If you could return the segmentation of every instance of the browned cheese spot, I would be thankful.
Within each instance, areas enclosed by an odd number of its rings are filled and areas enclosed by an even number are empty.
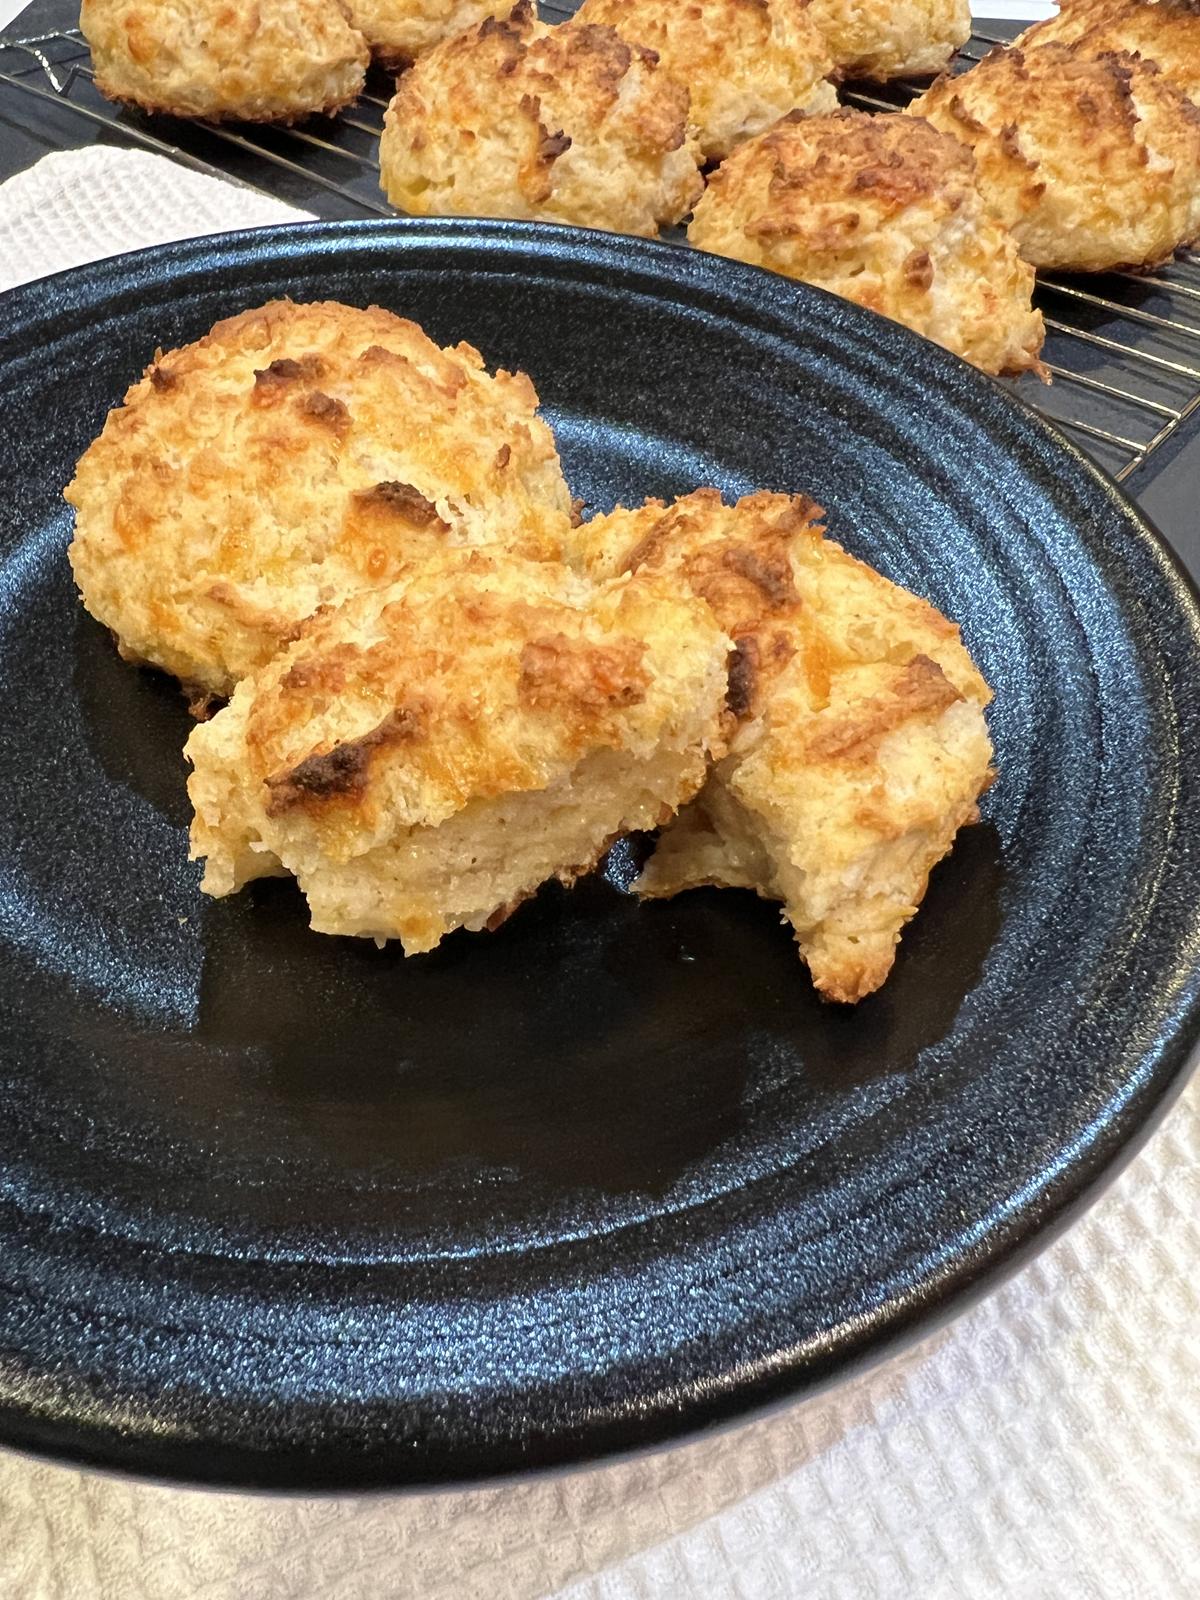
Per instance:
[[[748,547],[736,545],[724,552],[723,564],[738,575],[751,583],[763,593],[772,606],[780,607],[796,602],[797,596],[790,564],[783,555],[770,562],[764,560]]]
[[[1025,154],[1021,146],[1017,126],[1013,123],[1007,123],[1000,128],[997,136],[999,145],[1005,154],[1012,160],[1032,169],[1035,164]]]
[[[298,359],[280,358],[270,363],[268,367],[254,370],[256,398],[262,399],[273,398],[297,383],[313,381],[323,375],[325,368],[324,360],[316,353],[310,353]]]
[[[313,801],[322,802],[335,799],[357,799],[366,791],[372,754],[382,745],[405,742],[419,736],[423,728],[423,717],[413,708],[398,708],[373,729],[358,739],[346,741],[325,752],[307,757],[291,769],[266,780],[270,796],[266,809],[269,816],[277,816],[294,807]]]
[[[903,272],[907,283],[916,289],[926,292],[931,288],[934,276],[934,271],[929,252],[922,250],[913,250],[906,258],[903,264]]]
[[[819,726],[807,741],[805,755],[812,760],[853,760],[870,751],[880,738],[912,717],[926,713],[938,714],[963,697],[934,660],[918,654],[909,662],[900,678],[889,692],[865,700],[854,717]]]
[[[533,21],[534,11],[532,0],[520,0],[506,19],[491,17],[485,18],[479,28],[477,37],[482,40],[496,35],[504,40],[517,45],[521,45],[523,31]]]
[[[543,132],[538,145],[538,159],[547,165],[551,163],[572,146],[572,139],[560,129],[554,134]]]
[[[734,640],[734,648],[730,656],[728,666],[728,687],[726,699],[727,706],[734,717],[740,720],[748,716],[753,706],[760,665],[759,642],[751,635]]]
[[[413,486],[399,481],[392,480],[382,482],[368,489],[357,491],[354,497],[359,504],[393,513],[414,527],[437,527],[446,532],[450,531],[449,526],[438,512],[436,505]]]
[[[645,699],[646,680],[642,667],[645,645],[632,639],[602,645],[573,640],[559,633],[526,642],[521,654],[518,694],[530,706],[543,709],[563,708],[568,705],[588,713],[597,713],[638,704]]]
[[[948,101],[948,109],[951,115],[967,129],[977,134],[983,134],[987,132],[984,124],[970,113],[961,97],[956,94],[951,96]]]
[[[326,654],[303,657],[294,663],[280,679],[280,688],[289,692],[308,691],[314,689],[321,689],[334,693],[341,692],[345,686],[346,676],[344,666]]]
[[[651,560],[669,537],[672,530],[672,523],[670,517],[665,515],[657,519],[645,535],[633,546],[624,559],[622,569],[632,573]]]
[[[305,415],[340,438],[344,438],[350,427],[350,414],[344,403],[319,391],[312,391],[299,402],[299,409]]]

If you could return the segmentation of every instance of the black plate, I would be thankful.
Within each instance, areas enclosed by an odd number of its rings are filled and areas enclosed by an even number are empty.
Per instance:
[[[0,1438],[78,1460],[200,1480],[295,1486],[426,1483],[570,1461],[663,1439],[830,1379],[959,1305],[1069,1212],[1179,1085],[1197,1027],[1200,618],[1185,579],[1133,509],[1028,411],[954,359],[849,305],[712,257],[600,235],[510,225],[389,223],[298,227],[164,248],[65,275],[0,300],[0,933],[5,951],[0,1009]],[[384,303],[535,377],[574,485],[594,506],[705,484],[811,491],[848,545],[955,616],[998,695],[992,721],[1002,776],[932,887],[885,990],[852,1011],[819,1004],[773,909],[745,894],[705,892],[642,908],[619,891],[628,855],[572,893],[546,892],[492,937],[457,936],[423,959],[308,934],[296,891],[276,881],[222,904],[204,902],[186,855],[182,701],[166,681],[125,666],[76,602],[64,553],[70,525],[58,492],[103,416],[154,349],[196,337],[221,315],[280,294]]]

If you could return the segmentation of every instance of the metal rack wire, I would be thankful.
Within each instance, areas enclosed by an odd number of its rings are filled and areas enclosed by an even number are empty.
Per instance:
[[[1119,480],[1128,481],[1200,408],[1200,256],[1188,252],[1152,274],[1116,273],[1086,280],[1043,275],[1036,294],[1049,332],[1044,356],[1056,381],[1049,389],[1026,377],[1013,386],[1063,428]],[[350,111],[292,128],[198,125],[145,117],[105,102],[94,86],[88,46],[76,30],[65,30],[29,38],[0,38],[0,81],[75,117],[86,119],[124,142],[166,154],[197,169],[310,203],[315,187],[330,216],[394,215],[378,189],[378,141],[386,102],[387,80],[372,84]],[[900,110],[921,86],[897,83],[884,86],[847,85],[844,99],[872,112]],[[960,71],[1003,38],[978,30],[958,58]],[[545,3],[542,10],[554,21],[570,13],[574,6]]]

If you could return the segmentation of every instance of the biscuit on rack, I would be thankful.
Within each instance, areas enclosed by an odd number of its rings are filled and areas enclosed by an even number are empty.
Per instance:
[[[977,800],[990,781],[992,749],[983,712],[991,694],[962,643],[957,627],[924,601],[888,581],[825,537],[821,509],[805,498],[759,493],[726,507],[715,490],[700,490],[667,507],[657,501],[592,519],[572,535],[583,562],[598,580],[625,572],[661,574],[706,601],[734,643],[727,708],[734,722],[728,754],[715,764],[700,795],[662,835],[635,889],[653,899],[707,885],[748,888],[781,903],[818,990],[830,999],[854,1003],[883,984],[893,964],[900,933],[921,902],[931,868],[949,851],[959,828],[977,818]]]
[[[254,877],[292,873],[307,898],[315,931],[401,941],[407,955],[429,950],[454,928],[493,929],[550,877],[568,883],[592,867],[616,836],[662,824],[701,787],[709,758],[722,753],[729,641],[705,605],[655,573],[598,587],[561,566],[461,548],[432,557],[388,587],[359,594],[309,620],[287,650],[238,687],[228,705],[189,737],[192,856],[205,858],[204,890],[223,897]]]
[[[827,80],[835,65],[823,37],[810,19],[807,0],[686,0],[665,6],[661,0],[585,0],[577,14],[577,21],[611,26],[625,39],[654,49],[666,71],[690,90],[690,114],[706,160],[719,161],[740,142],[766,129],[782,115],[794,109],[817,112],[836,109],[836,90]]]
[[[361,31],[370,46],[373,58],[388,70],[398,71],[409,65],[436,44],[482,22],[487,17],[503,18],[511,10],[512,0],[345,0],[353,25]]]
[[[315,113],[330,113],[353,101],[362,91],[369,54],[364,36],[351,26],[342,7],[330,0],[127,0],[82,0],[79,25],[90,47],[97,86],[108,99],[134,104],[148,111],[213,121],[292,122]]]
[[[569,23],[552,28],[537,21],[531,5],[522,0],[504,22],[491,21],[432,48],[400,80],[386,115],[380,150],[381,179],[389,201],[415,215],[465,215],[548,220],[649,236],[687,215],[703,187],[700,149],[688,125],[688,92],[662,69],[653,51],[622,39],[610,28]]]
[[[1072,46],[1054,42],[1028,49],[995,50],[962,76],[942,78],[908,109],[973,149],[980,187],[991,209],[1012,231],[1023,258],[1038,268],[1083,271],[1155,266],[1200,235],[1200,110],[1151,63],[1123,53],[1083,56]]]
[[[1200,101],[1200,13],[1194,0],[1107,0],[1064,0],[1057,15],[1027,29],[1014,43],[1024,49],[1051,42],[1069,44],[1077,54],[1089,56],[1124,51],[1154,62],[1168,79],[1195,103]]]
[[[783,118],[772,130],[739,147],[712,176],[687,233],[693,244],[821,287],[905,324],[992,374],[1040,370],[1038,355],[1045,335],[1041,313],[1031,307],[1034,273],[1018,256],[1012,237],[988,212],[977,187],[969,151],[924,122],[905,115],[873,116],[847,109],[825,116]]]
[[[969,0],[809,0],[809,16],[824,35],[843,77],[876,81],[930,75],[943,69],[971,34]]]
[[[201,695],[219,696],[273,655],[316,608],[393,580],[411,558],[455,544],[494,543],[536,559],[558,559],[571,518],[571,502],[550,430],[538,415],[535,389],[524,374],[488,374],[478,353],[466,343],[442,351],[416,325],[382,309],[278,301],[220,322],[198,342],[157,357],[83,456],[65,496],[77,511],[71,563],[87,610],[115,633],[123,655],[164,668]]]

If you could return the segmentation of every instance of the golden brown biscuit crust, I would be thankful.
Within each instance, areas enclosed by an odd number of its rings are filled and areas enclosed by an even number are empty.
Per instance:
[[[626,42],[610,29],[571,22],[551,29],[536,20],[526,0],[504,22],[489,21],[430,50],[401,80],[387,112],[380,152],[381,180],[391,203],[415,215],[480,215],[553,220],[650,236],[687,213],[702,189],[699,147],[688,125],[688,92],[665,73],[653,52]]]
[[[772,130],[740,147],[713,175],[687,232],[692,244],[817,285],[905,324],[991,373],[1037,370],[1044,331],[1041,315],[1032,308],[1033,272],[1019,258],[1013,241],[983,206],[969,152],[924,122],[905,115],[875,117],[847,109],[828,116],[783,118]]]
[[[623,37],[656,51],[664,70],[689,89],[691,121],[696,125],[703,154],[708,161],[721,160],[736,144],[762,131],[790,110],[827,111],[836,108],[836,91],[827,80],[835,65],[823,36],[810,19],[807,0],[684,0],[665,6],[658,0],[585,0],[576,15],[579,22],[611,26]]]
[[[995,50],[962,76],[941,79],[908,109],[973,149],[981,188],[990,207],[1011,229],[1024,258],[1039,268],[1088,271],[1154,266],[1200,234],[1200,111],[1150,63],[1121,52],[1088,56],[1054,41],[1029,49]]]
[[[369,56],[364,36],[349,25],[342,7],[328,0],[117,0],[81,0],[80,27],[91,48],[97,87],[110,99],[136,104],[145,110],[187,118],[289,123],[316,113],[331,113],[352,102],[361,92]]]
[[[117,633],[126,654],[161,667],[212,695],[227,694],[237,680],[267,660],[317,607],[394,579],[409,560],[453,544],[496,543],[536,559],[559,557],[571,505],[549,429],[537,415],[537,395],[525,375],[489,374],[470,345],[440,350],[416,325],[379,308],[275,302],[218,323],[201,341],[157,357],[83,457],[65,496],[77,511],[71,561],[88,610]]]

